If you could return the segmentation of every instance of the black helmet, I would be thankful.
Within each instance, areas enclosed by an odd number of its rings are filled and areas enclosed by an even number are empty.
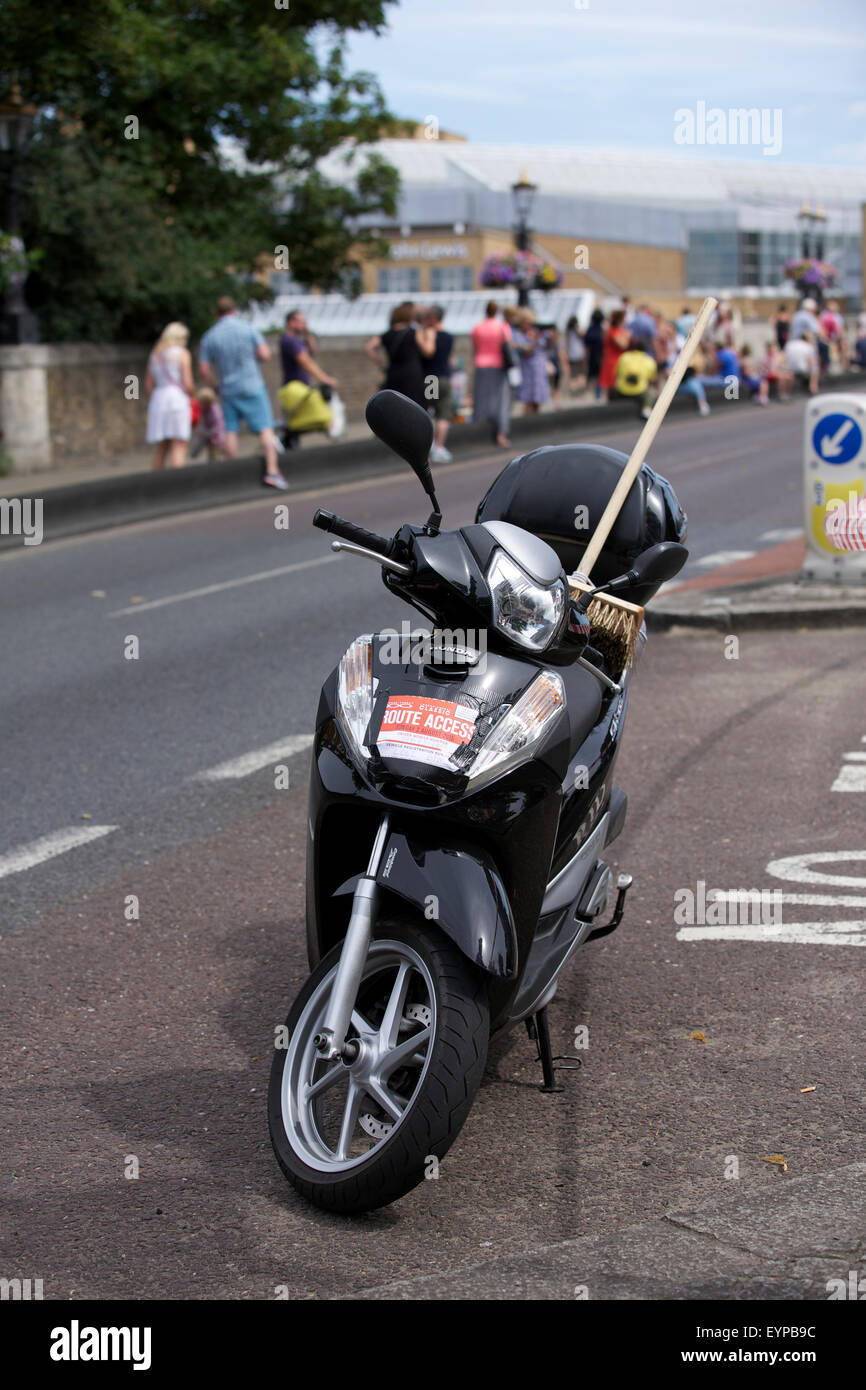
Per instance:
[[[579,569],[582,555],[626,464],[628,455],[603,445],[572,444],[540,447],[511,461],[496,478],[477,508],[476,521],[503,520],[522,527],[546,541],[557,553],[567,574]],[[627,571],[637,556],[652,545],[664,541],[683,541],[687,527],[687,518],[668,481],[644,464],[629,492],[593,570],[592,579],[597,585]],[[642,606],[656,593],[659,583],[636,585],[619,595]]]

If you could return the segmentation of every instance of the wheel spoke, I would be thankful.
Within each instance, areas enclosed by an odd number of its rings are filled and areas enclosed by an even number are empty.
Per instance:
[[[314,1083],[307,1085],[304,1094],[304,1099],[308,1103],[328,1089],[342,1076],[346,1075],[345,1068],[340,1060]]]
[[[381,1105],[395,1121],[400,1118],[406,1106],[407,1102],[389,1091],[385,1085],[372,1078],[365,1083],[366,1092]]]
[[[408,1060],[414,1060],[413,1054],[417,1049],[430,1040],[432,1032],[431,1027],[428,1025],[388,1052],[378,1065],[381,1075],[388,1076],[400,1064]],[[423,1053],[420,1058],[423,1062]]]
[[[397,974],[379,1030],[381,1050],[390,1050],[395,1044],[406,998],[411,970],[410,964],[404,960],[399,966]]]
[[[356,1008],[352,1013],[351,1018],[351,1024],[359,1034],[365,1033],[370,1034],[375,1033],[376,1029],[372,1025]]]
[[[350,1081],[347,1098],[342,1120],[336,1155],[338,1159],[342,1161],[348,1158],[351,1141],[356,1127],[363,1093],[354,1081]]]

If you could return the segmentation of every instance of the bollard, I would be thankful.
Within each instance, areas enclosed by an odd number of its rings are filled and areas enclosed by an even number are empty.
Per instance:
[[[804,423],[804,491],[806,554],[802,574],[804,580],[858,585],[866,582],[866,394],[834,393],[816,396],[807,406]]]

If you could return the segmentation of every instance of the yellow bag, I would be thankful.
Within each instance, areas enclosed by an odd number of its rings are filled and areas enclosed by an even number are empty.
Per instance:
[[[326,430],[331,423],[332,413],[319,390],[296,379],[285,384],[278,392],[278,398],[285,414],[289,430],[296,431]]]

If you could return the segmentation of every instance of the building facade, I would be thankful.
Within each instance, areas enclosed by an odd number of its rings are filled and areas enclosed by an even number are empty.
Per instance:
[[[362,271],[364,293],[436,296],[478,289],[480,268],[487,255],[512,249],[514,216],[511,187],[525,169],[538,190],[531,211],[532,249],[559,268],[564,289],[590,289],[601,298],[627,294],[634,299],[649,298],[664,310],[710,292],[723,293],[759,312],[769,303],[792,297],[793,287],[784,277],[784,263],[801,255],[805,233],[812,254],[837,266],[836,292],[852,311],[863,303],[863,230],[866,171],[789,165],[770,160],[699,159],[686,152],[646,156],[634,152],[585,150],[571,148],[479,145],[457,139],[433,139],[420,127],[415,138],[382,140],[375,148],[400,172],[402,191],[395,219],[367,218],[391,244],[388,258],[366,262]],[[336,179],[347,177],[341,156],[331,156],[321,167]]]

